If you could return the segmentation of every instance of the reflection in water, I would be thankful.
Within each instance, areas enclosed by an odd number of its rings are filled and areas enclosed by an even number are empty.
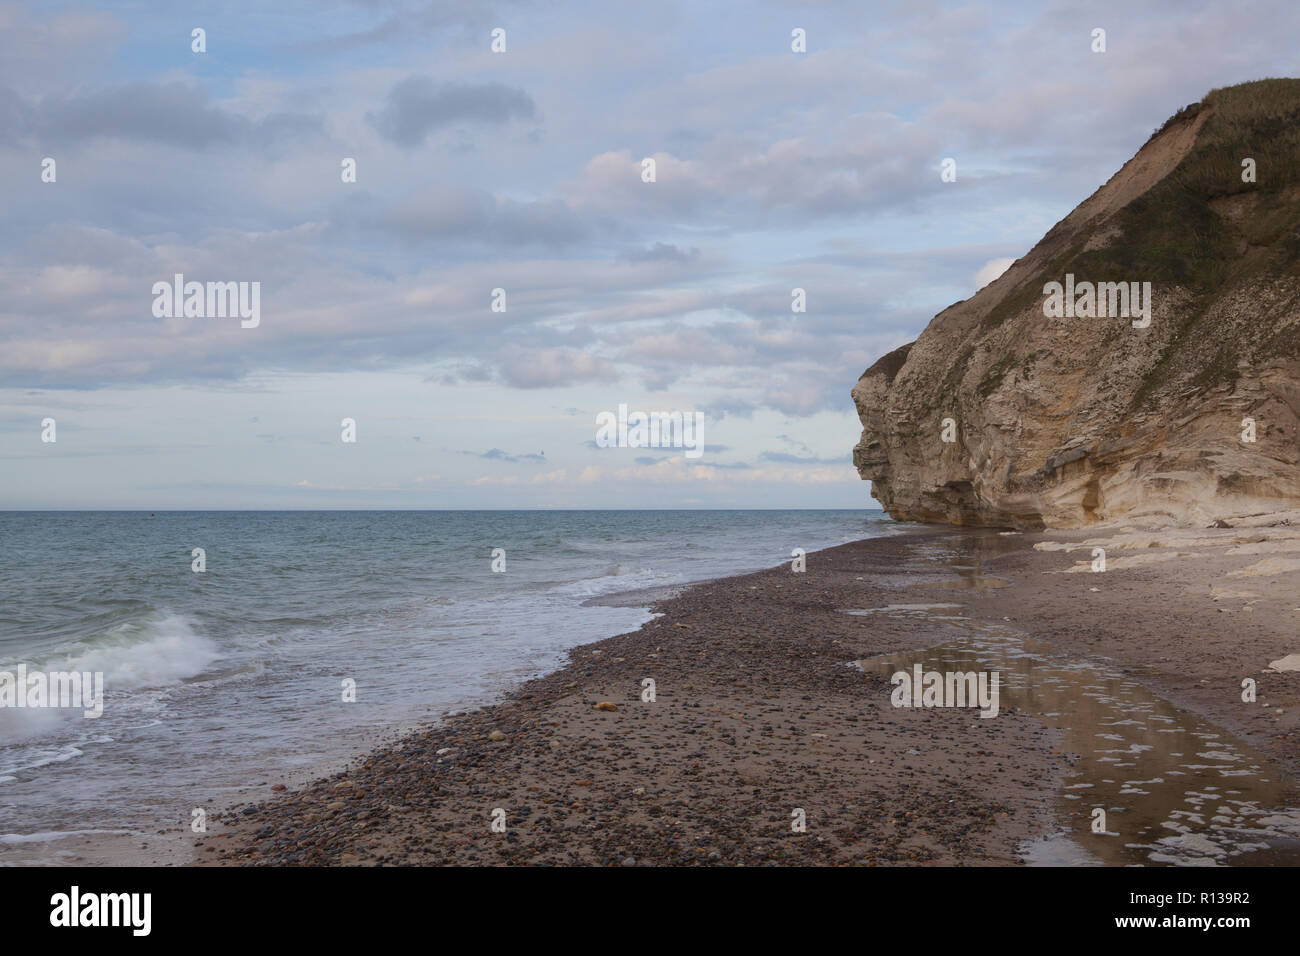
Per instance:
[[[912,587],[962,589],[983,590],[1000,588],[1008,586],[1010,582],[1001,578],[985,575],[977,569],[957,569],[960,575],[958,579],[931,583],[921,583],[910,585]]]
[[[1015,536],[1006,536],[984,531],[972,531],[945,536],[914,547],[909,565],[930,570],[955,572],[957,577],[913,583],[910,587],[973,590],[1002,589],[1010,584],[1009,580],[985,574],[983,564],[984,560],[1024,548]]]
[[[1091,663],[1063,658],[1049,645],[1001,625],[982,625],[959,616],[953,604],[891,606],[847,613],[929,617],[966,628],[969,636],[925,650],[890,654],[857,662],[862,669],[886,677],[919,664],[927,671],[1000,671],[1002,712],[1015,708],[1064,731],[1064,751],[1073,766],[1063,787],[1062,833],[1021,847],[1026,862],[1044,864],[1300,865],[1300,810],[1296,810],[1296,792],[1283,783],[1267,758],[1195,715],[1176,708],[1135,681]],[[1093,833],[1093,810],[1105,809],[1106,833]]]

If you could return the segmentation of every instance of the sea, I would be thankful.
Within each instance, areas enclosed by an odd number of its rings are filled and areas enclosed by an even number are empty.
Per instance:
[[[265,793],[272,783],[307,778],[359,755],[382,737],[494,699],[514,685],[560,666],[576,645],[634,630],[653,617],[646,606],[665,589],[790,562],[794,549],[814,550],[902,530],[880,511],[864,510],[499,511],[0,512],[0,674],[68,672],[103,674],[102,716],[88,718],[82,708],[0,706],[0,864],[101,862],[86,847],[114,845],[144,852],[162,835],[190,832],[206,812]]]

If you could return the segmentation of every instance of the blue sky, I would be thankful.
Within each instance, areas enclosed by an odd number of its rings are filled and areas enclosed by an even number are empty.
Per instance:
[[[1115,172],[1169,115],[1213,88],[1267,76],[1298,75],[1293,3],[575,3],[326,1],[266,4],[0,4],[0,508],[875,507],[849,460],[859,430],[848,389],[878,356],[912,339],[938,310],[972,294]],[[595,415],[624,403],[637,410],[704,411],[706,454],[593,446]],[[263,313],[256,329],[225,318],[154,318],[152,285],[179,272],[194,281],[260,281]],[[342,418],[357,420],[357,443],[339,441]],[[943,158],[958,160],[957,182],[940,182]],[[794,287],[806,289],[807,312],[789,310]],[[57,443],[40,441],[44,418],[57,420]],[[807,53],[791,52],[792,29],[806,30]],[[506,312],[489,310],[494,287],[507,290]],[[656,182],[641,182],[642,158],[656,159]],[[1093,28],[1107,30],[1107,52],[1091,51]],[[356,159],[357,182],[340,180],[343,158]],[[193,28],[206,30],[207,53],[191,51]],[[56,159],[56,181],[41,182],[43,158]],[[489,49],[496,27],[506,30],[506,53]]]

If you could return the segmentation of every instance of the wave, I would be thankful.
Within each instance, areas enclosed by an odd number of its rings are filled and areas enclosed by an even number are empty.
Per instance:
[[[679,572],[617,564],[606,569],[601,575],[564,583],[553,589],[560,594],[582,597],[592,597],[641,588],[678,584],[685,580]]]
[[[146,688],[159,688],[174,684],[199,674],[223,654],[214,642],[197,632],[195,622],[188,616],[157,609],[150,610],[134,618],[70,640],[61,647],[30,656],[16,657],[0,661],[0,670],[12,672],[22,662],[29,671],[87,671],[104,673],[106,689],[131,691]]]
[[[165,687],[199,675],[223,654],[212,641],[196,632],[192,621],[186,615],[157,612],[139,621],[123,623],[98,636],[83,641],[69,651],[59,669],[96,672],[103,672],[106,689],[115,691]]]
[[[106,708],[114,716],[125,712],[138,719],[142,710],[157,709],[156,694],[200,675],[223,654],[212,641],[196,632],[193,622],[185,616],[157,610],[81,639],[42,659],[25,661],[28,673],[62,671],[102,673]],[[111,741],[100,735],[104,728],[95,721],[84,720],[82,707],[0,707],[0,770],[7,774],[81,757],[86,744]],[[15,673],[16,663],[0,664],[0,669]]]
[[[11,782],[18,779],[9,775],[15,772],[34,769],[52,764],[61,763],[83,755],[84,751],[80,747],[69,745],[56,748],[29,746],[6,747],[0,754],[0,781]],[[35,735],[48,727],[34,727],[29,719],[24,725],[16,728],[14,732]],[[32,712],[14,712],[24,715]]]
[[[79,830],[65,830],[47,831],[25,834],[14,833],[0,834],[0,844],[9,845],[52,842],[76,836],[93,835],[137,835],[137,831],[121,829],[83,829]]]

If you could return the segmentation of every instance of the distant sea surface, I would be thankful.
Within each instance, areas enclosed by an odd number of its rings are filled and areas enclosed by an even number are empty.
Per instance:
[[[170,512],[0,512],[0,670],[102,671],[106,689],[103,717],[90,720],[78,710],[0,708],[0,864],[19,845],[25,861],[70,833],[143,833],[188,825],[192,808],[214,806],[244,787],[353,755],[378,733],[483,702],[520,681],[560,665],[568,648],[634,629],[652,617],[645,608],[583,604],[587,599],[757,570],[791,560],[792,548],[814,550],[897,530],[880,511],[794,511]],[[193,548],[206,549],[206,572],[192,572]],[[505,573],[492,572],[492,550],[505,549]],[[341,701],[346,678],[356,681],[356,703]]]

